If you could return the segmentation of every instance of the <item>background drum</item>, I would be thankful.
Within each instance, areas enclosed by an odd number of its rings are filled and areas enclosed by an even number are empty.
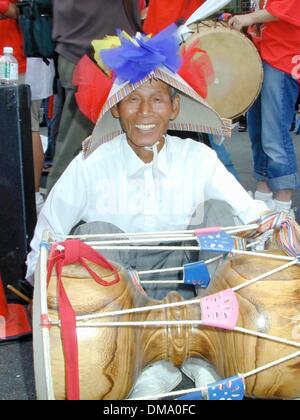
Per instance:
[[[192,27],[194,34],[187,40],[187,44],[193,42],[196,38],[200,38],[201,42],[201,48],[207,52],[214,68],[216,78],[213,83],[209,86],[206,101],[219,113],[221,117],[235,119],[245,113],[256,99],[260,91],[263,78],[263,71],[260,57],[255,47],[249,39],[244,35],[236,31],[229,28],[226,23],[210,21],[205,21]]]

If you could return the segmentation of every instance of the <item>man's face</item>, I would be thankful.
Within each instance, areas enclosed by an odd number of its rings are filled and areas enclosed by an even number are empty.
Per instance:
[[[141,148],[152,145],[162,140],[167,131],[170,120],[175,119],[179,111],[179,96],[171,97],[171,90],[169,86],[161,81],[152,79],[149,82],[138,88],[112,109],[112,113],[115,118],[120,118],[121,124],[127,136],[127,140],[131,146],[140,156],[142,152]]]

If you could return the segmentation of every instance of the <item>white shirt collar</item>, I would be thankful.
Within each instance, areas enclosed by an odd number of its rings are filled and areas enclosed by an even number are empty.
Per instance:
[[[148,165],[152,165],[152,162],[149,164],[144,163],[136,154],[127,142],[125,133],[124,135],[123,133],[121,141],[121,156],[122,162],[124,169],[128,176],[132,176],[136,174],[140,169],[144,168]],[[158,169],[162,174],[167,175],[169,170],[168,147],[168,143],[169,141],[168,136],[165,137],[165,143],[163,147],[158,154]]]

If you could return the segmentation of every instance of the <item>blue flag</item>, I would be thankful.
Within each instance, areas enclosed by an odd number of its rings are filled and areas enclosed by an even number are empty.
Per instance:
[[[200,235],[197,237],[199,245],[201,250],[204,250],[216,252],[230,252],[233,250],[234,246],[234,241],[232,237],[228,234],[225,232],[217,232],[219,233],[214,233],[206,235]]]
[[[238,375],[233,377],[222,380],[209,385],[208,386],[208,400],[243,400],[245,391],[245,386],[244,381],[242,376]]]
[[[210,282],[210,275],[207,268],[206,264],[202,260],[197,262],[184,265],[184,269],[183,274],[184,284],[187,285],[199,286],[203,288],[207,288]]]

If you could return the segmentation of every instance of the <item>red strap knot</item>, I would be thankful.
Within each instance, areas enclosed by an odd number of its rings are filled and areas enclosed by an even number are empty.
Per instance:
[[[81,257],[85,257],[82,247],[81,248],[82,242],[79,240],[65,240],[61,245],[64,249],[64,265],[74,264],[80,262]]]

